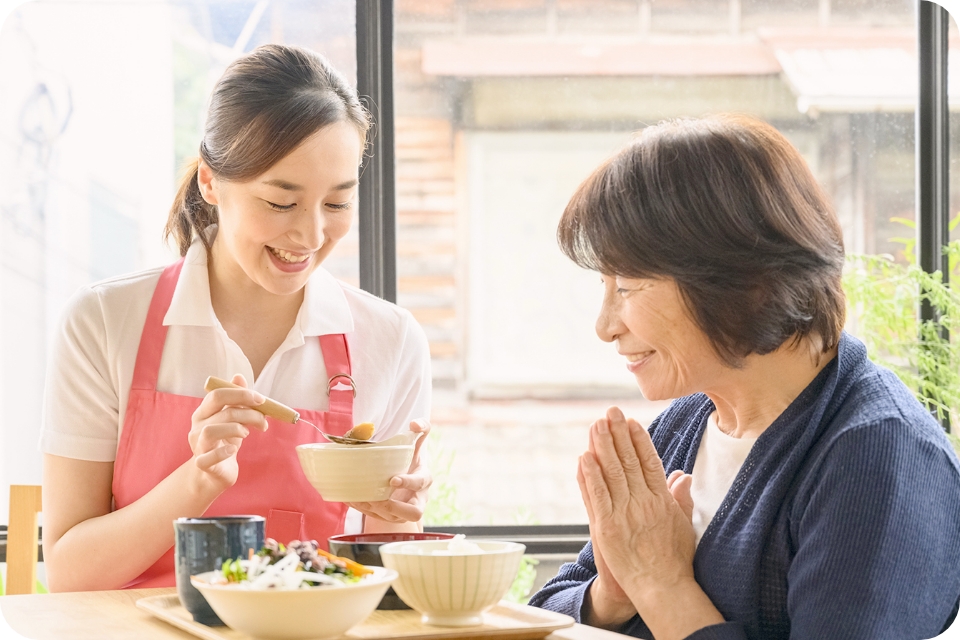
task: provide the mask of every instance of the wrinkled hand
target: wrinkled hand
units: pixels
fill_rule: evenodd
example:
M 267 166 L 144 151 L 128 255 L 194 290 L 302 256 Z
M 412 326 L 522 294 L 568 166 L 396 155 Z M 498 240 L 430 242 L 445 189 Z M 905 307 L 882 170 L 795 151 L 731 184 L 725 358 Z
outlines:
M 389 499 L 384 501 L 347 503 L 353 508 L 368 516 L 391 523 L 418 522 L 422 517 L 427 498 L 427 492 L 433 481 L 432 475 L 422 461 L 421 450 L 431 429 L 429 422 L 417 420 L 410 423 L 411 431 L 421 434 L 416 441 L 413 458 L 406 474 L 394 476 L 390 482 L 394 490 Z
M 253 427 L 264 432 L 268 427 L 265 415 L 251 408 L 264 402 L 263 396 L 254 390 L 225 388 L 212 391 L 207 394 L 192 416 L 192 424 L 188 439 L 196 467 L 202 472 L 201 481 L 207 488 L 218 494 L 236 483 L 239 471 L 236 456 L 243 441 Z M 246 388 L 245 380 L 242 375 L 235 375 L 231 382 Z
M 587 594 L 588 604 L 584 622 L 593 626 L 615 629 L 628 620 L 637 612 L 629 597 L 613 576 L 603 557 L 599 542 L 593 534 L 597 529 L 592 504 L 581 464 L 578 468 L 577 478 L 583 500 L 587 511 L 595 565 L 598 574 Z
M 691 494 L 692 480 L 692 475 L 686 474 L 681 470 L 674 470 L 667 479 L 667 486 L 671 494 L 677 502 L 683 512 L 692 525 L 692 516 L 694 505 Z
M 590 448 L 580 458 L 581 489 L 591 522 L 591 537 L 604 562 L 604 570 L 616 584 L 616 589 L 602 576 L 598 562 L 598 580 L 602 586 L 600 593 L 622 607 L 622 592 L 640 610 L 647 591 L 669 589 L 693 579 L 693 559 L 695 548 L 695 535 L 690 521 L 689 476 L 673 473 L 669 485 L 661 462 L 647 431 L 634 420 L 627 420 L 619 409 L 611 408 L 604 419 L 598 420 L 590 429 Z

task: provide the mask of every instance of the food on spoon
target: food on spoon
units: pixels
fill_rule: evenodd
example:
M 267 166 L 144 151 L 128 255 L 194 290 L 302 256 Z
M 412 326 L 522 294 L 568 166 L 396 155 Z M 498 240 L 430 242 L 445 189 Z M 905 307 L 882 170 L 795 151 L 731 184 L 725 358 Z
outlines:
M 221 574 L 212 584 L 236 584 L 240 589 L 259 590 L 291 590 L 315 587 L 342 587 L 349 583 L 356 583 L 374 571 L 349 559 L 335 556 L 319 548 L 316 541 L 292 541 L 288 546 L 268 538 L 261 549 L 247 559 L 228 559 L 223 564 Z
M 372 436 L 374 432 L 374 423 L 366 422 L 357 425 L 350 429 L 345 435 L 345 437 L 353 438 L 359 440 L 369 440 Z

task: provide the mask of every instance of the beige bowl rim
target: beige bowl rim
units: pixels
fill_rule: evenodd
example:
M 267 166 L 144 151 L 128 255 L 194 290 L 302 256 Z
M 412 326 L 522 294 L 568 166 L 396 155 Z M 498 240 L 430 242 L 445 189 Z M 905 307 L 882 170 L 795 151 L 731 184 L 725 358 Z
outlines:
M 390 445 L 371 447 L 356 445 L 346 445 L 334 443 L 309 443 L 296 445 L 296 450 L 315 451 L 379 451 L 400 450 L 407 449 L 411 450 L 416 446 L 412 444 L 406 445 Z
M 504 546 L 496 549 L 482 549 L 482 553 L 466 553 L 462 554 L 450 553 L 436 554 L 404 553 L 399 550 L 402 546 L 412 545 L 418 547 L 435 547 L 445 549 L 440 545 L 449 543 L 451 539 L 402 541 L 392 542 L 381 545 L 379 549 L 382 557 L 384 551 L 388 554 L 424 557 L 450 557 L 471 556 L 490 555 L 520 552 L 524 552 L 527 548 L 524 544 L 510 541 L 492 540 L 479 538 L 475 539 L 468 538 L 464 541 L 481 545 L 485 543 L 493 543 Z
M 243 589 L 233 584 L 216 584 L 209 582 L 209 578 L 216 574 L 220 574 L 220 571 L 209 571 L 190 576 L 191 583 L 200 590 L 207 589 L 218 591 L 250 593 L 274 593 L 278 594 L 287 593 L 322 592 L 330 591 L 328 587 L 317 586 L 305 589 L 279 589 L 261 590 Z M 398 576 L 397 570 L 374 566 L 369 566 L 374 572 L 372 576 L 355 583 L 346 583 L 341 587 L 335 587 L 338 591 L 342 589 L 354 589 L 394 582 Z

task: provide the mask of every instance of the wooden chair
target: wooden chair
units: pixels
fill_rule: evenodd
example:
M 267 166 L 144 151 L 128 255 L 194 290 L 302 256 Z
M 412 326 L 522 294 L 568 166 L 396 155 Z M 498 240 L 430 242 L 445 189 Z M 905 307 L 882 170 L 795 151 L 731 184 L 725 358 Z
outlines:
M 38 538 L 38 515 L 42 509 L 41 487 L 36 485 L 11 485 L 10 492 L 6 555 L 7 569 L 6 593 L 11 595 L 37 593 Z

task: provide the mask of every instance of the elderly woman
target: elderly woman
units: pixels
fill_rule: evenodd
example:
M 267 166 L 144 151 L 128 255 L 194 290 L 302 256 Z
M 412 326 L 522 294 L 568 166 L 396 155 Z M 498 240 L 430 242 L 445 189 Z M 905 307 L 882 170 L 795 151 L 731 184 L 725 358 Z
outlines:
M 614 344 L 647 399 L 678 399 L 646 429 L 614 408 L 590 427 L 589 447 L 579 460 L 578 477 L 592 535 L 576 563 L 566 564 L 530 603 L 571 615 L 581 622 L 648 639 L 925 639 L 938 635 L 953 619 L 960 594 L 960 465 L 939 425 L 894 375 L 869 361 L 862 343 L 843 331 L 846 301 L 840 284 L 844 253 L 839 222 L 801 156 L 776 129 L 752 119 L 726 116 L 666 123 L 651 128 L 599 169 L 579 189 L 564 214 L 557 233 L 564 252 L 579 265 L 599 272 L 605 293 L 596 329 L 601 339 Z

